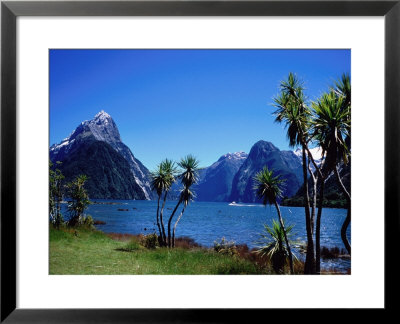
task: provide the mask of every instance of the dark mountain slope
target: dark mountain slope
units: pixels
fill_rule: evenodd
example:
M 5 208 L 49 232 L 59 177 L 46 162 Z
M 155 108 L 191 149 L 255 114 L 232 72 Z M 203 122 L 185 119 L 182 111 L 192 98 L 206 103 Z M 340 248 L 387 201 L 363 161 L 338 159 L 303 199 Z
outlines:
M 85 186 L 91 199 L 145 199 L 145 195 L 135 180 L 130 169 L 128 162 L 109 145 L 105 142 L 95 140 L 95 137 L 88 138 L 68 154 L 62 162 L 59 168 L 66 178 L 66 182 L 72 181 L 77 175 L 84 174 L 88 175 L 88 180 Z
M 328 177 L 325 184 L 324 195 L 323 207 L 342 208 L 346 208 L 346 200 L 337 182 L 337 180 L 333 173 Z M 287 197 L 282 201 L 282 205 L 293 206 L 304 206 L 304 201 L 303 197 L 304 193 L 304 185 L 302 185 L 294 196 L 289 198 Z M 349 192 L 351 192 L 351 164 L 339 166 L 339 173 L 342 179 L 344 185 Z M 311 196 L 312 185 L 312 181 L 310 177 L 309 182 L 309 191 Z

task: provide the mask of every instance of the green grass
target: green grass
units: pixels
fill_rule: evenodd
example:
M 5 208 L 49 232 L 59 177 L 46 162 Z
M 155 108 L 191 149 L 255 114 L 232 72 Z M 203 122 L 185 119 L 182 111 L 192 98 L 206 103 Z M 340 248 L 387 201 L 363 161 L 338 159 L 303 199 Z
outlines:
M 260 274 L 266 272 L 253 263 L 237 256 L 222 255 L 209 249 L 201 248 L 195 248 L 185 249 L 181 248 L 169 249 L 165 248 L 147 249 L 140 245 L 138 240 L 133 238 L 129 241 L 116 240 L 99 231 L 84 229 L 65 229 L 56 230 L 50 227 L 50 274 L 94 274 L 99 275 L 132 274 Z

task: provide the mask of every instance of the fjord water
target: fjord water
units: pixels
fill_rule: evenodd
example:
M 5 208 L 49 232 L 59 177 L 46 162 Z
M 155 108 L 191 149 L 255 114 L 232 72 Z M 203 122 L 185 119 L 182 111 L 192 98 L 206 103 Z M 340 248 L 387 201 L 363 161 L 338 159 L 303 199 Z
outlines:
M 276 208 L 259 204 L 238 204 L 233 206 L 226 202 L 192 202 L 186 209 L 177 227 L 176 236 L 187 236 L 192 238 L 198 243 L 204 246 L 211 247 L 215 241 L 220 241 L 222 237 L 233 241 L 237 244 L 247 244 L 249 248 L 257 247 L 264 224 L 271 225 L 272 218 L 278 220 Z M 100 230 L 109 233 L 149 234 L 157 231 L 156 219 L 157 201 L 133 200 L 95 200 L 99 203 L 91 204 L 86 212 L 96 220 L 103 221 L 107 224 L 95 226 Z M 324 208 L 321 220 L 321 246 L 344 248 L 340 235 L 340 228 L 346 216 L 347 210 L 343 209 Z M 306 236 L 304 208 L 296 207 L 287 207 L 281 206 L 281 212 L 286 224 L 293 224 L 294 240 L 300 243 L 306 243 Z M 322 260 L 322 267 L 326 269 L 333 268 L 344 271 L 350 267 L 350 261 L 346 259 L 334 259 L 332 260 Z M 167 201 L 164 212 L 164 222 L 167 231 L 168 219 L 176 205 L 176 201 Z M 179 207 L 174 219 L 175 221 L 181 211 Z M 349 239 L 351 229 L 349 225 L 348 232 Z M 114 201 L 118 204 L 108 204 Z M 303 257 L 298 252 L 298 256 Z

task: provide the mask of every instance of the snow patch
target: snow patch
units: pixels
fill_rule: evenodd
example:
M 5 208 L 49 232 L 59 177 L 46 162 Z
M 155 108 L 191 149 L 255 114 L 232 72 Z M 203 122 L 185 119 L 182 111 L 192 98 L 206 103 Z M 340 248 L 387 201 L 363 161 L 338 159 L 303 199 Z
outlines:
M 321 147 L 317 147 L 309 149 L 315 161 L 320 163 L 322 158 L 322 151 Z M 302 148 L 299 148 L 292 152 L 300 158 L 302 158 Z

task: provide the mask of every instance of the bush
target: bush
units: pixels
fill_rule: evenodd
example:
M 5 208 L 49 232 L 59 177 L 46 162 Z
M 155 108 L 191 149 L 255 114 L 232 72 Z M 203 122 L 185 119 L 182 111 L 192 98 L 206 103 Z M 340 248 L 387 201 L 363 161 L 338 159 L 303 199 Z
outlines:
M 87 208 L 90 203 L 89 198 L 87 192 L 84 187 L 85 183 L 88 179 L 86 175 L 79 175 L 75 180 L 71 182 L 66 185 L 68 195 L 70 199 L 68 202 L 68 210 L 70 214 L 70 218 L 68 224 L 71 228 L 77 225 L 81 225 L 83 223 L 82 219 L 84 212 Z
M 156 233 L 152 233 L 154 234 L 142 235 L 141 234 L 140 240 L 140 244 L 146 248 L 151 249 L 155 249 L 158 245 L 158 237 Z
M 215 241 L 214 244 L 214 251 L 221 254 L 233 256 L 238 254 L 237 248 L 234 241 L 227 241 L 223 236 L 221 240 L 220 242 Z
M 92 228 L 94 227 L 94 221 L 91 215 L 87 215 L 82 221 L 82 225 L 85 227 Z

